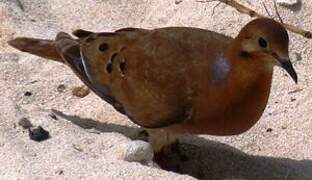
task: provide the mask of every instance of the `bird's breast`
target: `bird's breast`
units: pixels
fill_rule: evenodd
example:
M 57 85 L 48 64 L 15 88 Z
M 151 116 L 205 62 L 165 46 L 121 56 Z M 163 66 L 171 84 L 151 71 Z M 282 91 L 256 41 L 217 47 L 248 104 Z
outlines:
M 218 83 L 214 85 L 209 84 L 206 80 L 206 85 L 202 85 L 194 102 L 194 111 L 192 119 L 189 121 L 171 128 L 174 131 L 180 133 L 202 134 L 217 135 L 231 135 L 243 133 L 252 127 L 260 118 L 266 106 L 268 99 L 271 85 L 272 73 L 260 74 L 257 79 L 255 79 L 247 85 L 245 84 L 240 84 L 229 70 L 232 66 L 220 58 L 212 67 L 215 68 L 212 74 L 213 80 Z

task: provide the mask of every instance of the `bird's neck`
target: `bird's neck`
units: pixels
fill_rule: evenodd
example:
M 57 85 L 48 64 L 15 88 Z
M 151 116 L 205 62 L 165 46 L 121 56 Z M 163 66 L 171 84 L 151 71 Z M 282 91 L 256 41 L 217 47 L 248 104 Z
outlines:
M 238 39 L 234 39 L 233 41 L 226 51 L 224 55 L 225 59 L 227 60 L 231 67 L 228 79 L 234 82 L 228 82 L 233 85 L 236 84 L 239 86 L 244 87 L 252 86 L 255 83 L 259 83 L 259 81 L 266 81 L 270 86 L 273 72 L 273 64 L 267 64 L 265 60 L 259 59 L 262 57 L 257 57 L 242 50 L 242 40 Z M 268 87 L 262 87 L 265 88 L 270 88 Z

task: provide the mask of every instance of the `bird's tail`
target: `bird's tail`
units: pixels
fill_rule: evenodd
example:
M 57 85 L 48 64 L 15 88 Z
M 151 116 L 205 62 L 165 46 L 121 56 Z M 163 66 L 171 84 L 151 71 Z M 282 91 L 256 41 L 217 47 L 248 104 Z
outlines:
M 9 41 L 8 40 L 8 44 L 13 47 L 21 51 L 25 52 L 45 58 L 64 63 L 59 52 L 57 50 L 55 45 L 55 41 L 51 40 L 41 39 L 31 38 L 23 37 L 19 37 Z

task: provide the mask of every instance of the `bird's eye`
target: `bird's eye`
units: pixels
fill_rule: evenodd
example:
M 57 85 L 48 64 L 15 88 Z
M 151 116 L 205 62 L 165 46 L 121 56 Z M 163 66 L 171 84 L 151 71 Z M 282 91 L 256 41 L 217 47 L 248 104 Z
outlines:
M 266 48 L 267 47 L 267 43 L 266 40 L 260 37 L 258 40 L 258 42 L 261 48 Z

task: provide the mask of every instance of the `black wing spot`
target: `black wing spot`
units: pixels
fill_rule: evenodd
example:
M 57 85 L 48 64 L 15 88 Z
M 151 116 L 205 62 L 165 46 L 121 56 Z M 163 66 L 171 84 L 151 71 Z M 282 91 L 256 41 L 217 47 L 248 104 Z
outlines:
M 109 45 L 107 43 L 103 43 L 99 45 L 99 48 L 98 46 L 99 51 L 103 52 L 107 50 L 109 47 Z
M 112 73 L 113 67 L 112 63 L 108 63 L 106 67 L 106 71 L 110 74 Z
M 126 62 L 120 62 L 119 66 L 122 76 L 126 75 L 125 74 L 126 66 Z

